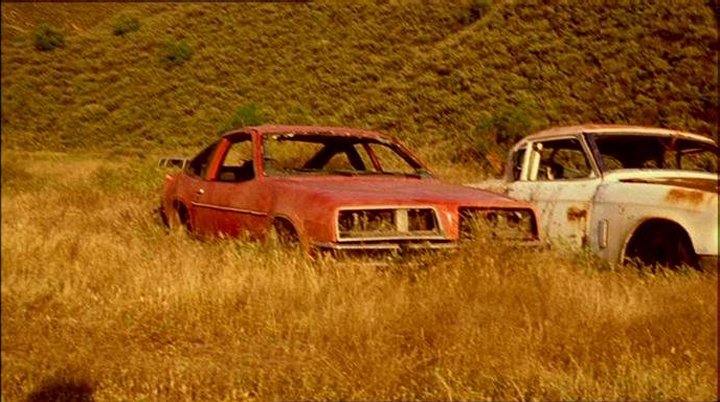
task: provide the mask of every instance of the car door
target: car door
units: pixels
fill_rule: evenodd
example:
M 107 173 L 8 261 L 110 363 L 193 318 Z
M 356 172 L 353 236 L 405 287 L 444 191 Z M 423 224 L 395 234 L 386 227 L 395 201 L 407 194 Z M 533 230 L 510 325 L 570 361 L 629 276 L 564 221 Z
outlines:
M 531 202 L 541 211 L 541 233 L 543 237 L 562 242 L 578 247 L 587 243 L 592 200 L 600 183 L 600 179 L 598 171 L 589 155 L 589 149 L 583 138 L 579 135 L 528 142 L 525 147 L 518 150 L 519 154 L 512 157 L 521 168 L 513 168 L 514 174 L 508 193 L 511 197 Z
M 201 199 L 209 182 L 208 175 L 212 162 L 220 142 L 215 142 L 202 151 L 189 162 L 183 174 L 179 176 L 178 191 L 178 198 L 187 209 L 188 215 L 186 223 L 191 231 L 199 235 L 205 235 L 212 232 L 212 220 L 211 211 L 196 205 Z
M 240 133 L 223 139 L 218 150 L 218 162 L 215 169 L 209 175 L 209 179 L 202 188 L 202 192 L 195 205 L 206 211 L 207 225 L 215 235 L 238 237 L 246 234 L 252 237 L 260 237 L 268 227 L 270 200 L 263 178 L 256 174 L 257 170 L 254 145 L 250 133 Z

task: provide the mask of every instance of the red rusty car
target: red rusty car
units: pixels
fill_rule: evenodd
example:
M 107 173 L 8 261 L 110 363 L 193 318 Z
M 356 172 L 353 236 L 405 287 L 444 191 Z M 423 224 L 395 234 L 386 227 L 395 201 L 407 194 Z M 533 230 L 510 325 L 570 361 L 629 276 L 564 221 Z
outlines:
M 423 163 L 395 138 L 375 132 L 337 127 L 261 126 L 229 131 L 189 161 L 170 161 L 183 168 L 179 173 L 166 176 L 160 212 L 165 224 L 181 226 L 200 236 L 247 236 L 262 240 L 275 230 L 281 242 L 299 243 L 308 253 L 319 250 L 395 250 L 444 248 L 456 246 L 458 240 L 471 233 L 476 221 L 481 220 L 495 237 L 530 242 L 538 237 L 537 213 L 530 204 L 487 191 L 445 183 L 434 178 Z

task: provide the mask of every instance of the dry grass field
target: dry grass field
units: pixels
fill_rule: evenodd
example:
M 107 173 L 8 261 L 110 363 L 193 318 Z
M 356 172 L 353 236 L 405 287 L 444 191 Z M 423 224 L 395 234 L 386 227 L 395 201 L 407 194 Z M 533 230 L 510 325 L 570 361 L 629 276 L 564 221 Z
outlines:
M 148 157 L 2 151 L 2 401 L 44 400 L 63 391 L 70 395 L 91 397 L 98 401 L 219 400 L 717 400 L 717 273 L 648 271 L 604 266 L 591 258 L 561 251 L 512 249 L 480 240 L 466 249 L 447 254 L 421 256 L 376 267 L 331 260 L 314 261 L 277 249 L 266 250 L 261 244 L 227 240 L 199 241 L 180 233 L 166 233 L 152 215 L 162 174 Z

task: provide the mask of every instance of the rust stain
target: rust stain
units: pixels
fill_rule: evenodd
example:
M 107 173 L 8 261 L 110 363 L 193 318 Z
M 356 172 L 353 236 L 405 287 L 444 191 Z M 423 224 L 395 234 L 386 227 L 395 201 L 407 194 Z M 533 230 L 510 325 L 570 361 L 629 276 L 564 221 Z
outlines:
M 677 188 L 674 188 L 669 190 L 665 198 L 666 201 L 672 204 L 680 204 L 684 203 L 696 206 L 700 205 L 704 199 L 704 193 L 700 191 L 693 190 L 689 190 Z
M 587 209 L 585 209 L 574 207 L 569 207 L 567 213 L 567 217 L 568 221 L 579 221 L 587 218 Z
M 682 187 L 684 188 L 711 192 L 720 193 L 720 184 L 718 181 L 709 179 L 687 178 L 650 178 L 646 179 L 625 179 L 620 182 L 640 183 L 657 184 Z

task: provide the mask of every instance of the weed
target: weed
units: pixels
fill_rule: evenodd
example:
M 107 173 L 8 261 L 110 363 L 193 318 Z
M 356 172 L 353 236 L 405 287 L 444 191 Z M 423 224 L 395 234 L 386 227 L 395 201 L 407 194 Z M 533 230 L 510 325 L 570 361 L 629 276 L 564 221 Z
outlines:
M 34 44 L 36 49 L 42 51 L 51 51 L 55 49 L 64 47 L 65 43 L 64 35 L 60 30 L 53 26 L 48 24 L 40 24 L 34 31 Z
M 136 16 L 127 14 L 121 14 L 115 21 L 113 25 L 113 34 L 119 36 L 124 35 L 128 33 L 138 31 L 140 28 L 140 21 Z
M 228 121 L 223 127 L 222 131 L 227 131 L 246 126 L 253 126 L 262 124 L 267 120 L 263 113 L 259 109 L 255 103 L 251 102 L 250 103 L 246 103 L 237 108 L 234 113 Z
M 192 47 L 184 41 L 168 41 L 162 44 L 160 54 L 160 59 L 162 64 L 167 67 L 180 66 L 190 59 L 193 53 Z
M 470 24 L 480 19 L 488 13 L 492 9 L 493 5 L 493 0 L 470 0 L 469 4 L 464 7 L 457 12 L 457 18 L 461 23 L 465 25 Z

